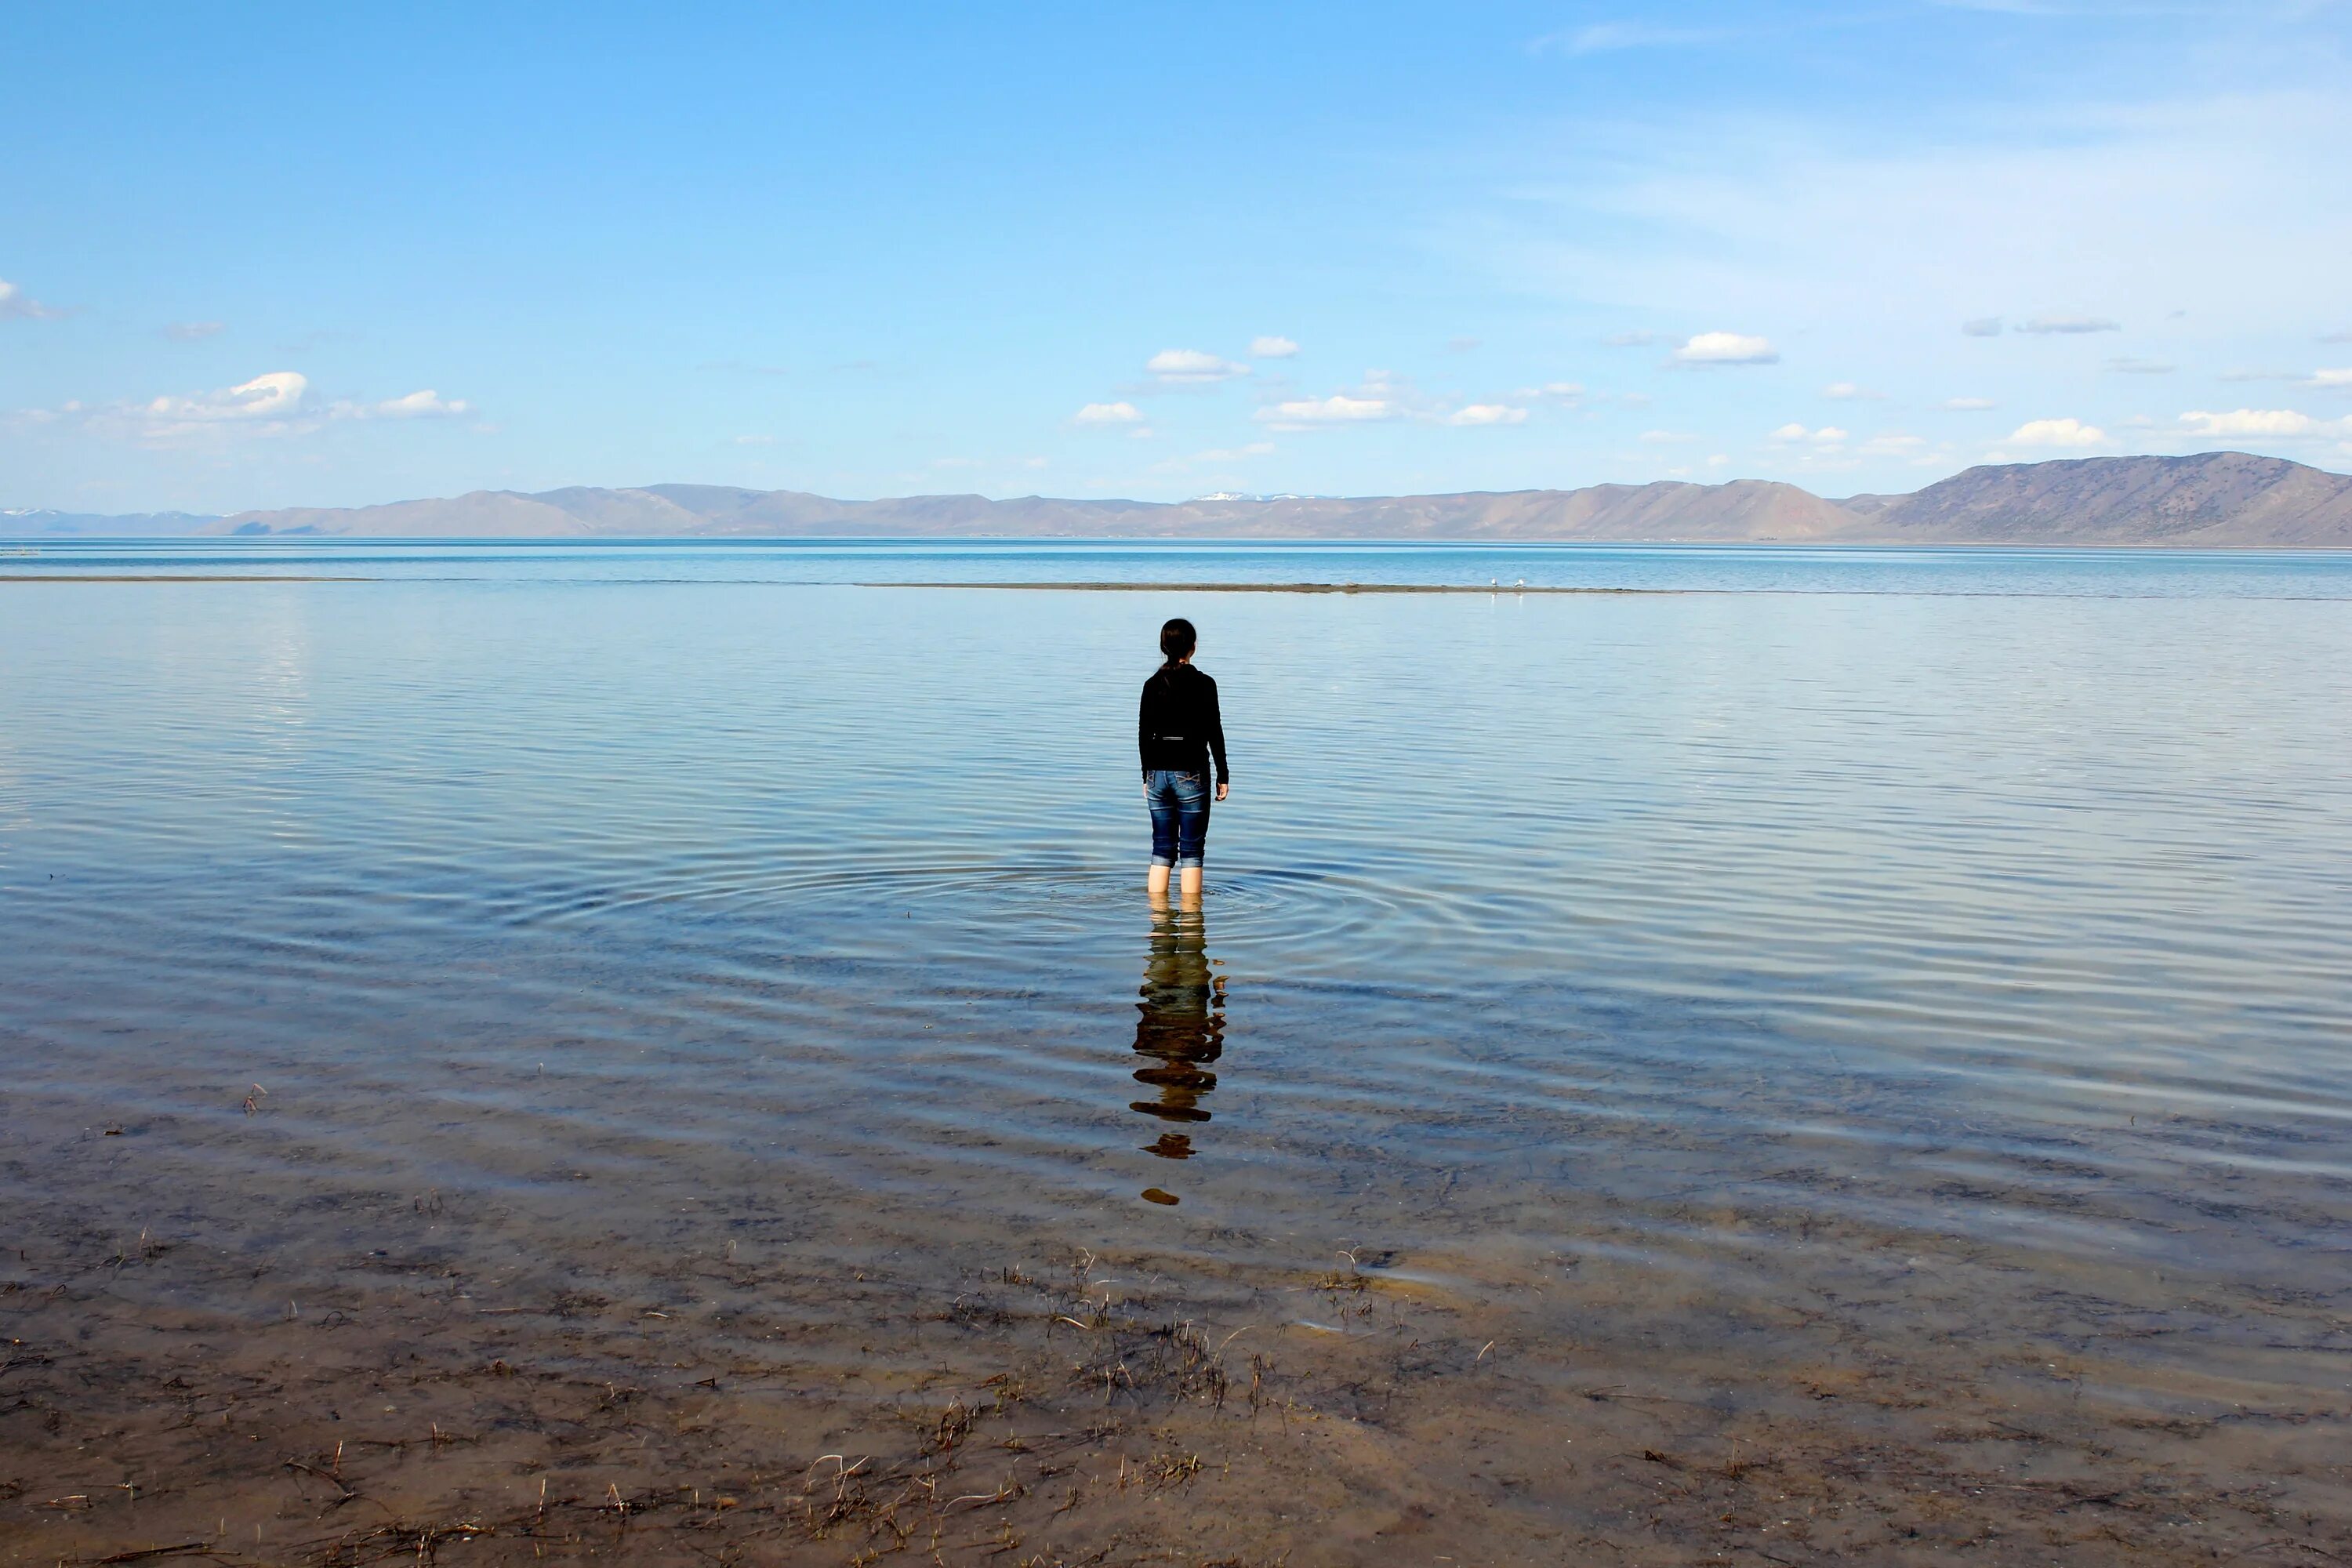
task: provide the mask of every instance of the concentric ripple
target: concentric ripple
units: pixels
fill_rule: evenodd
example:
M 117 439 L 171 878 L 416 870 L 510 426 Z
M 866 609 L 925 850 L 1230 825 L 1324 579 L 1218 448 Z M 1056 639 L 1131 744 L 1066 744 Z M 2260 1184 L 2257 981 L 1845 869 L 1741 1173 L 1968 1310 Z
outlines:
M 190 1226 L 267 1252 L 236 1205 L 254 1184 L 330 1168 L 380 1192 L 478 1192 L 583 1227 L 632 1203 L 665 1225 L 711 1192 L 830 1194 L 834 1215 L 887 1214 L 902 1236 L 1120 1235 L 1210 1262 L 1280 1247 L 1487 1250 L 1515 1291 L 1573 1268 L 1666 1268 L 1766 1305 L 1920 1258 L 2002 1248 L 2003 1279 L 2080 1296 L 2090 1260 L 2201 1301 L 2339 1300 L 2352 1212 L 2352 632 L 2338 565 L 2231 562 L 2210 594 L 2180 561 L 2146 568 L 2163 594 L 2087 597 L 2128 565 L 2058 561 L 2038 593 L 1781 593 L 1834 570 L 1766 552 L 1706 571 L 1774 593 L 1544 598 L 920 593 L 761 584 L 773 560 L 704 555 L 701 584 L 623 585 L 593 561 L 507 551 L 495 581 L 12 588 L 0 630 L 0 1032 L 12 1061 L 8 1134 L 138 1121 L 173 1129 Z M 1236 793 L 1213 814 L 1204 906 L 1179 930 L 1147 907 L 1133 706 L 1159 618 L 1186 612 L 1224 693 Z M 2150 1341 L 2150 1384 L 2211 1373 L 2223 1354 Z M 891 568 L 936 582 L 947 570 L 902 552 Z M 2321 1352 L 2265 1374 L 2301 1385 Z

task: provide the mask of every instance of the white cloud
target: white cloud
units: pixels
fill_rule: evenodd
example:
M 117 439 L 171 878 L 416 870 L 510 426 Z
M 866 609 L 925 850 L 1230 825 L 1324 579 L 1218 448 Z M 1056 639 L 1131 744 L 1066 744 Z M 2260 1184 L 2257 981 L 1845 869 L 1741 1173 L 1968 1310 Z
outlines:
M 475 407 L 464 400 L 445 398 L 430 388 L 370 404 L 341 399 L 322 406 L 313 395 L 307 377 L 295 371 L 269 372 L 231 387 L 194 394 L 90 406 L 73 402 L 56 411 L 40 411 L 21 416 L 36 423 L 72 422 L 101 437 L 151 443 L 174 443 L 200 437 L 222 441 L 235 436 L 270 437 L 312 433 L 330 421 L 453 418 L 472 415 Z
M 2090 447 L 2107 444 L 2108 438 L 2105 431 L 2073 417 L 2031 420 L 2016 429 L 2008 440 L 2024 446 L 2067 447 Z
M 1834 426 L 1811 429 L 1793 422 L 1775 429 L 1768 438 L 1775 442 L 1783 444 L 1807 442 L 1823 446 L 1837 446 L 1850 438 L 1848 431 Z
M 369 405 L 338 403 L 332 411 L 339 417 L 405 419 L 462 416 L 473 412 L 472 405 L 462 399 L 443 399 L 436 390 L 429 388 Z
M 217 335 L 224 330 L 225 323 L 215 321 L 166 324 L 161 331 L 163 337 L 174 342 L 194 342 Z
M 2000 335 L 2003 330 L 2003 319 L 2000 317 L 1973 318 L 1961 322 L 1959 330 L 1963 335 L 1977 337 L 1990 337 Z
M 1944 400 L 1940 406 L 1946 410 L 1969 412 L 1991 410 L 1999 405 L 1994 400 L 1981 397 L 1954 397 Z
M 2017 332 L 2038 335 L 2070 335 L 2120 331 L 2120 322 L 2103 318 L 2070 315 L 2045 315 L 2032 318 L 2012 329 Z
M 1836 382 L 1824 386 L 1822 394 L 1824 397 L 1834 400 L 1881 400 L 1885 395 L 1851 382 Z
M 187 397 L 160 396 L 141 406 L 138 412 L 157 424 L 182 425 L 237 421 L 281 421 L 298 414 L 307 395 L 308 379 L 297 372 L 267 373 L 233 387 Z
M 1255 357 L 1268 359 L 1284 359 L 1296 356 L 1300 351 L 1300 345 L 1295 341 L 1282 335 L 1265 335 L 1253 338 L 1248 351 Z
M 1714 324 L 1769 328 L 1801 348 L 1790 363 L 1872 365 L 1882 362 L 1893 321 L 1919 323 L 1895 395 L 1933 405 L 1927 387 L 1979 377 L 2000 338 L 1950 340 L 1969 317 L 2003 329 L 1986 304 L 2079 309 L 2124 322 L 2154 324 L 2185 303 L 2195 305 L 2207 353 L 2244 353 L 2243 343 L 2308 342 L 2324 326 L 2347 327 L 2340 260 L 2352 242 L 2352 198 L 2336 150 L 2352 132 L 2352 102 L 2317 60 L 2248 75 L 2234 91 L 2204 76 L 2120 74 L 1981 119 L 1946 118 L 1951 103 L 1899 126 L 1843 103 L 1781 101 L 1776 108 L 1597 112 L 1520 160 L 1521 176 L 1458 250 L 1495 268 L 1505 284 L 1578 311 L 1606 300 L 1620 321 L 1673 322 L 1699 308 Z M 2011 350 L 2101 348 L 2091 363 L 2121 347 L 2116 339 L 2059 337 Z M 2247 256 L 2263 257 L 2261 287 L 2247 287 Z
M 1249 374 L 1249 367 L 1201 351 L 1172 348 L 1157 353 L 1147 363 L 1146 371 L 1165 384 L 1212 384 Z
M 1762 337 L 1717 331 L 1694 335 L 1674 352 L 1673 358 L 1678 363 L 1688 364 L 1759 364 L 1778 363 L 1780 355 L 1768 340 Z
M 1317 426 L 1386 420 L 1397 416 L 1397 405 L 1386 397 L 1356 397 L 1337 394 L 1322 399 L 1308 398 L 1284 402 L 1258 409 L 1253 417 L 1277 429 L 1300 429 Z
M 1108 403 L 1092 403 L 1083 405 L 1073 416 L 1073 422 L 1082 426 L 1105 426 L 1139 423 L 1144 417 L 1140 410 L 1129 402 L 1118 401 Z
M 2317 369 L 2305 381 L 2305 384 L 2320 389 L 2330 390 L 2352 389 L 2352 367 Z
M 2352 417 L 2333 421 L 2321 420 L 2292 410 L 2258 410 L 2243 408 L 2227 412 L 2189 411 L 2179 416 L 2182 433 L 2201 439 L 2241 438 L 2288 439 L 2331 436 L 2352 436 Z
M 62 316 L 65 312 L 44 304 L 24 294 L 20 286 L 0 279 L 0 319 L 53 320 Z
M 307 377 L 289 370 L 265 374 L 234 386 L 186 395 L 164 395 L 143 401 L 127 401 L 92 406 L 75 401 L 57 410 L 30 411 L 17 417 L 37 424 L 66 423 L 78 426 L 100 437 L 146 443 L 171 443 L 201 437 L 223 440 L 234 436 L 276 437 L 315 429 L 322 417 L 310 405 Z
M 1445 423 L 1459 426 L 1470 426 L 1522 424 L 1528 419 L 1527 408 L 1496 404 L 1473 404 L 1465 406 L 1446 416 Z
M 2111 372 L 2133 374 L 2169 374 L 2178 368 L 2171 363 L 2129 356 L 2117 356 L 2105 361 L 2105 368 Z
M 1549 401 L 1570 405 L 1580 404 L 1586 396 L 1586 389 L 1582 384 L 1565 382 L 1551 382 L 1538 385 L 1518 388 L 1510 395 L 1519 399 Z

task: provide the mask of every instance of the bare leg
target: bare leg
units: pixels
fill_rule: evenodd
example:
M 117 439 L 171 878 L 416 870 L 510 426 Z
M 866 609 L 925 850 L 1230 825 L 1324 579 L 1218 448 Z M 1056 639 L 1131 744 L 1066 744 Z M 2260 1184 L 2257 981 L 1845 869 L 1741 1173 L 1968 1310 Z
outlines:
M 1202 876 L 1202 868 L 1198 866 L 1187 866 L 1181 868 L 1180 878 L 1180 897 L 1181 909 L 1187 911 L 1197 911 L 1201 908 Z
M 1150 867 L 1147 880 L 1148 896 L 1155 909 L 1164 909 L 1169 889 L 1170 867 L 1155 863 Z

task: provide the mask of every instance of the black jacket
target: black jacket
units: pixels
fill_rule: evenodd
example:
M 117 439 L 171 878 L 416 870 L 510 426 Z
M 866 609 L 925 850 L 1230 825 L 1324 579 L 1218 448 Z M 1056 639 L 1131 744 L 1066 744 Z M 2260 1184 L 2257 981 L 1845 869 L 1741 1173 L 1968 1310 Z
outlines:
M 1206 674 L 1187 664 L 1163 668 L 1144 683 L 1139 709 L 1139 742 L 1142 771 L 1202 772 L 1209 758 L 1213 757 L 1217 784 L 1230 782 L 1216 683 Z

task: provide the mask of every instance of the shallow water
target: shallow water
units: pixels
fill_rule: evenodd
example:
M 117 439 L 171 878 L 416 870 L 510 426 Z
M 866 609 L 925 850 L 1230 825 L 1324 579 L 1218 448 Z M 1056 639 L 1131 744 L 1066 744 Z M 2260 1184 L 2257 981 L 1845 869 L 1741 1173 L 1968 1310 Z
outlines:
M 369 582 L 0 584 L 0 1037 L 11 1065 L 0 1107 L 27 1288 L 60 1281 L 43 1333 L 199 1310 L 259 1329 L 312 1314 L 403 1323 L 394 1262 L 425 1258 L 476 1310 L 581 1299 L 694 1322 L 705 1357 L 757 1318 L 824 1315 L 752 1266 L 850 1268 L 961 1300 L 977 1268 L 1086 1247 L 1233 1327 L 1372 1335 L 1345 1314 L 1376 1278 L 1400 1337 L 1422 1310 L 1512 1384 L 1409 1390 L 1424 1436 L 1490 1405 L 1517 1415 L 1479 1440 L 1507 1455 L 1545 1451 L 1595 1377 L 1639 1376 L 1693 1412 L 1677 1442 L 1748 1430 L 1835 1450 L 1822 1379 L 1892 1378 L 1927 1424 L 2048 1400 L 2043 1442 L 2112 1460 L 2120 1424 L 2158 1433 L 2131 1463 L 2227 1498 L 2288 1484 L 2305 1511 L 2226 1526 L 2342 1543 L 2345 1478 L 2315 1454 L 2343 1436 L 2352 1281 L 2352 558 L 2278 553 L 1097 546 L 430 546 L 149 542 L 0 561 L 0 572 L 286 572 Z M 1237 792 L 1214 816 L 1203 910 L 1155 919 L 1138 886 L 1146 841 L 1129 724 L 1159 619 L 1191 615 L 1224 695 Z M 856 584 L 1068 580 L 1481 582 L 1685 589 L 1563 598 L 1019 593 Z M 1543 1529 L 1610 1530 L 1558 1479 L 1486 1560 L 1542 1560 Z M 804 1333 L 797 1378 L 889 1357 L 840 1326 Z M 2285 1447 L 2161 1434 L 2257 1410 Z

